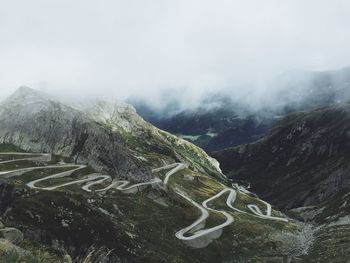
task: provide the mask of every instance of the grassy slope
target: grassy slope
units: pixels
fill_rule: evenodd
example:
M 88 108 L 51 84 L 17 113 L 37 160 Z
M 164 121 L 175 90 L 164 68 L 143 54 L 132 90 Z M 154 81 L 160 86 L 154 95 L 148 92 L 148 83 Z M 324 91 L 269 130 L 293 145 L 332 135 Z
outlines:
M 184 227 L 191 224 L 198 216 L 198 211 L 175 193 L 172 189 L 180 187 L 193 198 L 200 203 L 219 191 L 223 187 L 216 180 L 198 171 L 188 169 L 177 174 L 170 181 L 170 186 L 168 190 L 157 187 L 148 187 L 143 191 L 136 194 L 125 194 L 113 190 L 106 195 L 98 195 L 82 191 L 78 185 L 51 192 L 29 190 L 22 186 L 31 178 L 30 173 L 12 179 L 8 179 L 8 183 L 16 185 L 17 193 L 10 210 L 6 215 L 7 223 L 20 228 L 28 236 L 49 244 L 52 239 L 64 241 L 64 247 L 70 252 L 76 255 L 90 246 L 104 246 L 110 249 L 114 249 L 114 253 L 121 258 L 143 262 L 211 262 L 215 260 L 223 261 L 231 259 L 242 260 L 248 258 L 256 258 L 278 256 L 282 256 L 287 253 L 286 242 L 281 241 L 285 235 L 298 231 L 294 223 L 285 224 L 272 222 L 234 213 L 235 222 L 224 230 L 223 236 L 204 249 L 193 250 L 187 247 L 174 237 L 175 232 Z M 223 220 L 220 215 L 212 214 L 207 226 L 213 225 Z M 211 204 L 215 207 L 224 209 L 224 199 Z M 248 202 L 256 203 L 255 197 L 245 196 L 241 199 L 252 199 Z M 34 232 L 41 233 L 39 238 Z M 239 202 L 237 206 L 244 204 Z
M 102 119 L 97 117 L 93 117 L 106 129 L 107 129 L 117 133 L 123 137 L 129 148 L 133 150 L 136 154 L 145 158 L 148 165 L 152 167 L 157 167 L 161 164 L 160 160 L 167 160 L 171 159 L 177 161 L 185 162 L 191 165 L 192 168 L 208 174 L 220 180 L 225 181 L 225 177 L 220 173 L 210 160 L 211 158 L 201 149 L 189 142 L 164 131 L 158 129 L 140 119 L 138 124 L 134 126 L 132 131 L 127 131 L 116 122 L 111 120 Z
M 315 240 L 313 245 L 307 258 L 310 260 L 316 256 L 319 258 L 319 262 L 344 262 L 344 259 L 350 258 L 350 246 L 349 248 L 350 240 L 350 205 L 349 198 L 350 188 L 346 188 L 329 201 L 328 202 L 324 202 L 318 206 L 321 212 L 316 215 L 314 220 L 319 226 L 319 227 L 315 234 Z

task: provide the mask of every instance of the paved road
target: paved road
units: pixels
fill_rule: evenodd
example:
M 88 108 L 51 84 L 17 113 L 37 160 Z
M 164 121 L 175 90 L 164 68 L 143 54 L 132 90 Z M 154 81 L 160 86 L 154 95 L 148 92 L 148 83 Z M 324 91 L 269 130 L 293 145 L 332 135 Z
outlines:
M 214 209 L 209 206 L 210 203 L 228 193 L 226 201 L 227 207 L 236 212 L 245 214 L 263 219 L 275 220 L 279 221 L 288 222 L 289 219 L 272 216 L 272 209 L 270 204 L 262 200 L 258 201 L 267 208 L 265 215 L 256 204 L 248 204 L 247 206 L 251 213 L 234 207 L 237 196 L 237 191 L 245 195 L 248 191 L 244 188 L 234 184 L 232 188 L 225 187 L 219 193 L 205 200 L 200 204 L 193 200 L 189 195 L 182 191 L 175 189 L 176 193 L 190 203 L 201 212 L 198 219 L 190 225 L 178 231 L 175 235 L 178 239 L 198 247 L 205 246 L 214 239 L 220 237 L 223 229 L 234 222 L 232 214 L 226 211 Z M 41 187 L 36 185 L 37 183 L 54 179 L 66 177 L 71 175 L 75 172 L 87 167 L 83 165 L 65 164 L 23 168 L 0 172 L 0 175 L 8 177 L 18 176 L 31 171 L 44 169 L 71 168 L 70 170 L 55 174 L 31 181 L 26 184 L 29 188 L 49 191 L 75 184 L 88 183 L 81 187 L 83 191 L 92 192 L 105 192 L 111 189 L 128 192 L 136 192 L 140 187 L 155 184 L 161 184 L 168 185 L 171 176 L 182 170 L 188 168 L 188 165 L 181 163 L 175 163 L 152 170 L 158 172 L 164 170 L 169 170 L 166 174 L 163 181 L 157 177 L 153 178 L 148 182 L 144 182 L 130 185 L 130 181 L 124 180 L 116 180 L 108 175 L 95 174 L 86 175 L 84 178 L 53 186 L 47 187 Z M 4 164 L 26 160 L 37 161 L 47 161 L 51 160 L 51 155 L 47 154 L 15 153 L 0 153 L 0 155 L 15 156 L 21 156 L 17 159 L 2 161 L 0 164 Z M 206 222 L 211 213 L 221 214 L 224 219 L 222 223 L 213 227 L 205 228 Z M 109 185 L 99 189 L 91 190 L 91 187 L 107 183 L 109 181 Z M 194 243 L 198 240 L 202 241 L 198 243 Z M 194 242 L 193 244 L 187 242 Z

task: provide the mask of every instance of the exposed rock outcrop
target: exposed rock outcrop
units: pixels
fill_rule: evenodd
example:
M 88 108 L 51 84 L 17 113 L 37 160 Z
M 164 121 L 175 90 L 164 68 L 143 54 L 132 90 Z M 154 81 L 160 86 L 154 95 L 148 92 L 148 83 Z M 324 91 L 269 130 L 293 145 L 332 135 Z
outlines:
M 124 141 L 117 133 L 110 132 L 88 115 L 70 107 L 53 100 L 41 93 L 26 87 L 21 87 L 9 98 L 0 105 L 0 143 L 11 143 L 25 150 L 33 152 L 47 152 L 74 159 L 77 163 L 88 163 L 99 171 L 108 173 L 117 176 L 131 178 L 139 180 L 147 180 L 150 176 L 150 169 L 131 154 Z
M 23 233 L 19 230 L 15 228 L 2 228 L 4 229 L 0 229 L 0 238 L 6 239 L 7 240 L 14 244 L 18 244 L 23 241 Z

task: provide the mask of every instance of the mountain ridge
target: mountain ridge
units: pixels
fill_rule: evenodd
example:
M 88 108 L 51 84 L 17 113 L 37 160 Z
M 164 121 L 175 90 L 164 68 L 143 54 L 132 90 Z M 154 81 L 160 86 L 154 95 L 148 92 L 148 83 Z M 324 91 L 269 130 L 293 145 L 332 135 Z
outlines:
M 305 239 L 310 241 L 306 255 L 301 257 L 302 262 L 342 262 L 350 256 L 349 246 L 350 242 L 349 198 L 350 188 L 349 168 L 350 154 L 349 150 L 350 142 L 350 103 L 345 103 L 309 111 L 292 113 L 278 122 L 265 137 L 256 142 L 216 152 L 212 154 L 220 163 L 223 171 L 232 181 L 251 186 L 249 189 L 292 217 L 307 224 Z
M 82 111 L 46 98 L 42 101 L 32 98 L 22 101 L 23 96 L 16 95 L 19 101 L 13 100 L 4 107 L 0 106 L 0 196 L 0 216 L 6 225 L 20 229 L 30 244 L 36 243 L 50 248 L 57 257 L 63 252 L 77 257 L 91 246 L 101 247 L 101 251 L 113 251 L 106 254 L 108 262 L 210 262 L 214 259 L 226 261 L 233 257 L 239 260 L 280 257 L 287 258 L 299 253 L 301 231 L 304 226 L 299 222 L 288 218 L 265 202 L 238 185 L 230 185 L 218 167 L 218 163 L 199 148 L 188 142 L 152 126 L 136 115 L 131 108 L 115 109 L 113 105 L 104 104 L 102 108 Z M 31 111 L 27 111 L 27 105 L 35 104 Z M 100 115 L 106 109 L 108 114 Z
M 263 137 L 274 124 L 282 117 L 294 112 L 319 108 L 345 102 L 350 99 L 350 67 L 331 71 L 314 71 L 298 70 L 286 72 L 270 82 L 263 89 L 265 93 L 253 92 L 245 95 L 243 100 L 239 92 L 234 89 L 226 89 L 200 97 L 195 103 L 187 105 L 183 103 L 185 99 L 183 90 L 177 91 L 178 95 L 172 100 L 165 92 L 160 95 L 160 103 L 138 97 L 132 97 L 128 100 L 136 109 L 141 116 L 154 125 L 188 140 L 204 149 L 209 153 L 223 149 L 253 142 Z
M 270 176 L 273 178 L 284 177 L 283 172 L 283 167 L 285 167 L 284 173 L 286 178 L 291 175 L 297 178 L 307 171 L 323 165 L 327 162 L 332 169 L 327 171 L 334 172 L 345 163 L 338 164 L 336 160 L 346 159 L 348 155 L 346 147 L 349 143 L 348 133 L 349 127 L 347 123 L 350 115 L 350 104 L 343 104 L 336 106 L 314 110 L 309 112 L 300 112 L 291 114 L 276 124 L 264 138 L 254 143 L 240 146 L 235 148 L 228 149 L 212 154 L 221 161 L 221 166 L 224 172 L 233 178 L 240 180 L 246 180 L 252 183 L 252 189 L 255 187 L 253 178 L 258 178 L 261 174 L 261 183 Z M 314 198 L 299 194 L 300 200 L 304 200 L 305 203 L 298 203 L 298 205 L 311 205 L 323 200 L 331 194 L 324 189 L 325 193 L 317 198 L 315 197 L 323 191 L 317 190 Z M 263 186 L 257 187 L 265 192 L 255 189 L 259 193 L 270 201 L 272 200 L 268 197 L 268 192 L 273 193 L 273 189 L 268 184 L 268 180 Z M 296 204 L 290 206 L 287 198 L 277 201 L 276 197 L 276 204 L 292 208 L 296 206 Z M 285 187 L 291 187 L 286 182 L 285 186 L 278 187 L 279 191 L 286 193 Z M 337 184 L 332 192 L 335 193 L 341 190 L 341 184 Z M 324 176 L 328 177 L 322 170 L 317 172 L 320 177 Z M 253 168 L 249 169 L 247 164 L 251 164 Z M 225 162 L 225 156 L 231 160 Z M 283 174 L 277 174 L 279 170 Z M 339 173 L 345 175 L 345 171 Z M 332 160 L 335 163 L 331 165 Z

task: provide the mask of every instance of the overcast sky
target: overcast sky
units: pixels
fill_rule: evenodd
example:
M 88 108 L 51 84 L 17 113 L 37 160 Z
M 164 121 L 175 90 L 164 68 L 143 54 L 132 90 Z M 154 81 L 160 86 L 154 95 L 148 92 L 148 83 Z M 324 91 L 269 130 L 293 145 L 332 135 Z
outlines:
M 240 83 L 258 84 L 271 77 L 289 69 L 307 69 L 316 70 L 341 68 L 350 65 L 350 0 L 177 0 L 29 0 L 0 0 L 0 95 L 7 94 L 21 85 L 72 95 L 83 94 L 116 96 L 122 99 L 133 93 L 142 94 L 157 94 L 161 89 L 174 88 L 183 88 L 189 93 L 231 87 L 233 92 L 239 92 Z

